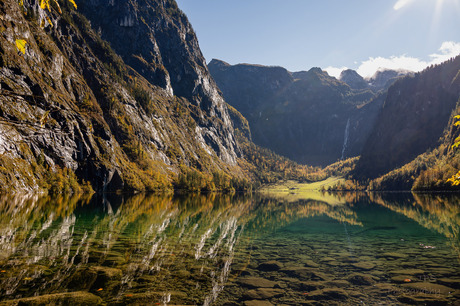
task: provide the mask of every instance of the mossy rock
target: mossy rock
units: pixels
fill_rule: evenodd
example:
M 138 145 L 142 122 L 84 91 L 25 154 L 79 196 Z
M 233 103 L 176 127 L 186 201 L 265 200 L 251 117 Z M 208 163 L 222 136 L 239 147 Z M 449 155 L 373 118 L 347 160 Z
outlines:
M 57 293 L 39 296 L 19 299 L 7 301 L 4 301 L 0 304 L 5 305 L 25 305 L 29 306 L 40 305 L 71 305 L 75 306 L 84 305 L 102 305 L 102 299 L 95 295 L 88 292 L 78 291 L 74 292 Z

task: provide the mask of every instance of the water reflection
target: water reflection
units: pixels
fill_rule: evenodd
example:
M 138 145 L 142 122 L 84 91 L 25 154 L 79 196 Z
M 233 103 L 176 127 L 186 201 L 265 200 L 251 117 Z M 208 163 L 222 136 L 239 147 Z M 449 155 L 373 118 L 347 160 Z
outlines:
M 77 299 L 88 303 L 129 304 L 247 304 L 260 300 L 294 305 L 311 300 L 336 300 L 349 305 L 371 299 L 388 299 L 391 303 L 415 297 L 400 293 L 405 280 L 423 275 L 433 277 L 429 283 L 454 290 L 460 286 L 459 263 L 451 258 L 459 255 L 459 233 L 460 215 L 457 197 L 431 197 L 427 195 L 371 195 L 351 193 L 335 195 L 329 194 L 323 198 L 291 202 L 255 196 L 202 196 L 176 197 L 139 194 L 132 196 L 99 195 L 92 198 L 62 197 L 57 198 L 30 196 L 0 197 L 0 298 L 6 300 L 46 304 L 52 302 L 66 303 Z M 454 300 L 454 292 L 441 296 L 444 301 Z M 420 242 L 434 249 L 420 249 Z M 447 258 L 445 264 L 437 262 L 440 257 Z M 423 271 L 409 271 L 418 265 Z M 409 260 L 408 253 L 418 260 Z M 368 285 L 375 289 L 371 294 Z
M 394 194 L 388 193 L 386 194 L 372 194 L 371 199 L 378 204 L 406 217 L 415 221 L 423 227 L 437 232 L 447 238 L 452 248 L 455 249 L 460 259 L 460 199 L 458 195 L 449 193 L 439 194 L 413 193 L 415 194 Z
M 155 300 L 164 304 L 179 297 L 193 303 L 208 304 L 214 301 L 226 282 L 234 254 L 234 248 L 245 225 L 240 220 L 250 206 L 249 198 L 231 202 L 230 197 L 195 197 L 175 199 L 164 197 L 138 195 L 125 199 L 112 201 L 106 198 L 97 199 L 60 198 L 56 199 L 32 197 L 1 198 L 1 208 L 1 272 L 0 295 L 5 298 L 18 298 L 35 295 L 41 295 L 69 290 L 81 290 L 95 292 L 108 301 L 125 303 L 130 300 L 145 303 Z

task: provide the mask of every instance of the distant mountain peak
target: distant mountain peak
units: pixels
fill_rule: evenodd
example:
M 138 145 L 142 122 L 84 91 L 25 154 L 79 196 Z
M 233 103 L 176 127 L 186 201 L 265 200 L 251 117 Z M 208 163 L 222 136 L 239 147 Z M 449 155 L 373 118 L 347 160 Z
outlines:
M 409 70 L 399 69 L 395 69 L 379 68 L 374 74 L 372 77 L 366 78 L 370 81 L 375 80 L 379 78 L 386 77 L 394 77 L 405 76 L 405 75 L 413 73 L 413 72 Z
M 342 71 L 339 77 L 339 80 L 343 80 L 345 78 L 353 78 L 360 79 L 364 80 L 364 78 L 356 71 L 352 69 L 347 69 Z
M 294 79 L 307 80 L 312 80 L 312 78 L 321 79 L 329 78 L 333 78 L 325 71 L 318 67 L 313 67 L 307 71 L 303 71 L 293 72 L 291 73 Z
M 397 70 L 381 68 L 381 69 L 377 70 L 372 77 L 368 78 L 367 80 L 370 86 L 375 88 L 378 89 L 388 89 L 390 85 L 394 83 L 395 80 L 399 78 L 414 73 L 408 70 L 398 69 Z
M 319 67 L 313 67 L 308 71 L 310 72 L 314 72 L 323 74 L 325 72 Z
M 209 62 L 208 66 L 210 65 L 214 65 L 218 67 L 227 67 L 231 66 L 230 64 L 222 60 L 218 59 L 213 59 Z
M 368 83 L 365 80 L 361 75 L 359 75 L 357 71 L 351 69 L 347 69 L 342 71 L 340 75 L 339 80 L 349 85 L 351 88 L 356 89 L 365 89 L 369 87 Z
M 408 75 L 412 74 L 413 72 L 406 70 L 401 69 L 395 70 L 382 68 L 377 70 L 372 77 L 364 78 L 356 71 L 352 69 L 347 69 L 342 71 L 340 75 L 339 80 L 345 83 L 354 89 L 360 90 L 365 89 L 370 89 L 375 92 L 379 91 L 383 89 L 387 89 L 399 78 Z

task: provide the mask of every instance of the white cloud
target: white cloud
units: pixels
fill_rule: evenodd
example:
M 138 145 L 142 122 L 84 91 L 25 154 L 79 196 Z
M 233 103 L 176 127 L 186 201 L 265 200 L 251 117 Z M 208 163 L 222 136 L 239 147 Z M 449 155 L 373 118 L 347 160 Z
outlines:
M 453 41 L 449 41 L 447 42 L 443 42 L 441 46 L 438 51 L 442 52 L 440 53 L 442 54 L 432 54 L 429 56 L 433 59 L 432 60 L 430 64 L 438 64 L 443 62 L 455 56 L 460 54 L 460 43 L 452 42 Z
M 442 44 L 437 53 L 429 55 L 432 60 L 426 61 L 405 55 L 399 56 L 394 56 L 387 58 L 382 57 L 370 58 L 362 63 L 357 70 L 358 73 L 365 78 L 373 76 L 375 72 L 379 70 L 390 69 L 398 70 L 399 69 L 408 70 L 418 72 L 433 64 L 438 64 L 460 54 L 460 43 L 450 41 L 442 43 Z
M 422 70 L 429 65 L 428 63 L 419 59 L 413 57 L 409 57 L 405 55 L 400 56 L 393 56 L 389 58 L 378 57 L 374 58 L 370 58 L 366 61 L 362 62 L 357 71 L 360 75 L 366 78 L 373 76 L 376 71 L 389 69 L 396 70 L 400 69 L 404 70 L 408 70 L 416 72 Z
M 448 42 L 443 42 L 437 53 L 429 55 L 430 60 L 427 61 L 405 55 L 397 56 L 392 56 L 388 58 L 380 57 L 371 57 L 367 60 L 362 62 L 356 70 L 359 74 L 365 78 L 371 78 L 377 71 L 386 69 L 401 70 L 409 70 L 415 72 L 421 71 L 431 65 L 439 64 L 447 60 L 460 54 L 460 42 L 446 41 Z M 342 71 L 349 68 L 345 67 L 341 67 L 341 68 L 329 66 L 329 67 L 322 69 L 328 72 L 328 74 L 338 79 Z
M 394 4 L 393 9 L 395 10 L 399 10 L 405 6 L 406 6 L 415 0 L 399 0 Z
M 330 66 L 329 67 L 322 69 L 325 71 L 331 76 L 335 77 L 335 78 L 339 79 L 340 75 L 342 71 L 348 69 L 347 67 L 343 67 L 339 68 Z

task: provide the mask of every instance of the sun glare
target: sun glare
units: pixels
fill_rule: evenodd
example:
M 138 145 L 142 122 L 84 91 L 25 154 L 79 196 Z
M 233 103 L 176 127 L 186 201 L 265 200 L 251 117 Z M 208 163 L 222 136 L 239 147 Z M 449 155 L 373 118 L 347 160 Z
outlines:
M 435 3 L 436 11 L 441 11 L 443 6 L 445 3 L 449 3 L 455 6 L 455 7 L 458 11 L 460 6 L 459 4 L 460 2 L 459 0 L 430 0 L 429 2 Z M 397 0 L 392 8 L 396 11 L 408 6 L 413 3 L 418 2 L 420 2 L 420 0 Z
M 431 30 L 430 37 L 433 37 L 438 32 L 440 25 L 443 21 L 443 16 L 446 12 L 446 10 L 452 10 L 457 12 L 460 17 L 460 0 L 436 0 L 434 11 L 431 24 Z
M 405 6 L 406 6 L 415 0 L 398 0 L 393 7 L 394 10 L 399 10 Z

